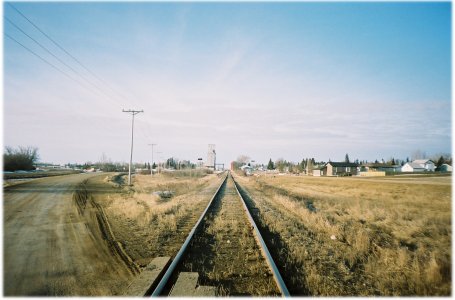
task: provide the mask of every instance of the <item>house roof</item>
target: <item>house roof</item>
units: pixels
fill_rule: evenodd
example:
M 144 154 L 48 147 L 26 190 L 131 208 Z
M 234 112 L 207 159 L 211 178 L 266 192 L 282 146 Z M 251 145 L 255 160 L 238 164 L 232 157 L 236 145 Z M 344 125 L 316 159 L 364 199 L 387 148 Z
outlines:
M 333 166 L 334 167 L 356 167 L 359 165 L 355 163 L 338 162 L 328 162 L 327 165 L 329 164 Z
M 364 166 L 375 168 L 380 168 L 378 167 L 387 168 L 393 168 L 402 167 L 398 165 L 391 165 L 380 163 L 370 163 L 372 164 L 367 164 Z
M 411 162 L 413 163 L 420 164 L 424 164 L 423 165 L 429 162 L 430 162 L 434 163 L 430 160 L 428 159 L 418 159 L 420 160 L 415 160 Z
M 252 169 L 252 167 L 247 165 L 244 165 L 239 168 L 243 170 L 246 169 Z
M 410 166 L 414 169 L 423 169 L 425 168 L 424 165 L 420 164 L 422 163 L 409 162 L 407 163 L 406 164 Z
M 447 164 L 443 164 L 438 168 L 437 169 L 441 171 L 441 170 L 444 171 L 451 171 L 453 170 L 452 166 L 451 166 Z

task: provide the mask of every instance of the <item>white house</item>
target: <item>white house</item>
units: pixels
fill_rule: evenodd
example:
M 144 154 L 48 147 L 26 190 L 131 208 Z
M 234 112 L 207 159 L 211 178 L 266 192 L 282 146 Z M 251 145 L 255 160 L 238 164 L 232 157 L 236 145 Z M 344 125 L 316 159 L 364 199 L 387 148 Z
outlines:
M 244 165 L 239 168 L 243 171 L 244 171 L 247 176 L 252 175 L 253 171 L 253 168 L 252 167 L 247 165 Z
M 402 166 L 401 171 L 404 172 L 424 172 L 425 170 L 425 169 L 422 165 L 411 162 L 409 162 Z
M 423 159 L 421 160 L 415 160 L 411 162 L 406 163 L 401 169 L 402 172 L 434 172 L 435 170 L 435 164 L 430 160 Z
M 420 160 L 414 160 L 413 163 L 415 163 L 423 165 L 426 171 L 429 171 L 434 172 L 435 170 L 435 165 L 433 161 L 427 159 L 424 159 Z

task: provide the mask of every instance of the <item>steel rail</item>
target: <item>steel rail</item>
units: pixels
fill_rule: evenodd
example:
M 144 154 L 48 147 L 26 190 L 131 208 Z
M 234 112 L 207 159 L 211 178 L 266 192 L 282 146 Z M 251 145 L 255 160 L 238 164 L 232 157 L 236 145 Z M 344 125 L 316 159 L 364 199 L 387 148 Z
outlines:
M 272 257 L 260 233 L 260 232 L 251 215 L 245 201 L 242 196 L 238 188 L 239 184 L 234 180 L 233 176 L 229 174 L 233 180 L 235 188 L 239 196 L 242 201 L 243 206 L 250 222 L 254 229 L 254 234 L 256 239 L 259 243 L 261 247 L 260 247 L 263 254 L 266 259 L 268 265 L 272 272 L 275 281 L 280 291 L 284 297 L 290 297 L 290 294 Z
M 192 239 L 199 226 L 206 214 L 209 208 L 214 200 L 218 195 L 221 188 L 226 182 L 229 175 L 229 171 L 226 176 L 214 194 L 214 195 L 207 206 L 203 212 L 195 225 L 190 232 L 184 243 L 178 252 L 155 289 L 151 295 L 153 297 L 159 296 L 166 285 L 168 281 L 182 257 L 185 252 L 187 247 Z

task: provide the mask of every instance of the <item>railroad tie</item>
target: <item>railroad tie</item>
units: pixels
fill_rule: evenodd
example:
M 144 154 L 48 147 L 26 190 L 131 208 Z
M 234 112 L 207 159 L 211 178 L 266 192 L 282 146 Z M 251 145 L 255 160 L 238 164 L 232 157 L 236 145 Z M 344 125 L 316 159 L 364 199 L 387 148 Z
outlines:
M 155 257 L 147 266 L 132 282 L 124 293 L 123 296 L 137 296 L 142 297 L 148 294 L 151 288 L 157 285 L 157 281 L 161 278 L 161 275 L 165 270 L 170 261 L 170 257 Z
M 169 296 L 174 297 L 194 296 L 199 297 L 205 297 L 216 296 L 216 287 L 210 286 L 199 286 L 197 285 L 199 274 L 196 272 L 181 272 L 174 286 L 173 287 Z

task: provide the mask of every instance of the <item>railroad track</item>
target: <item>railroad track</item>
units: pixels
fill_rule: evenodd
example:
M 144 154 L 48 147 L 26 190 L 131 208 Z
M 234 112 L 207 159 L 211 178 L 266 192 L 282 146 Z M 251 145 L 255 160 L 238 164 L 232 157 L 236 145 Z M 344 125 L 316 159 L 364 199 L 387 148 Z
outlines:
M 156 287 L 152 292 L 152 296 L 263 296 L 290 296 L 286 286 L 245 203 L 231 174 L 228 172 L 224 179 L 166 271 Z

